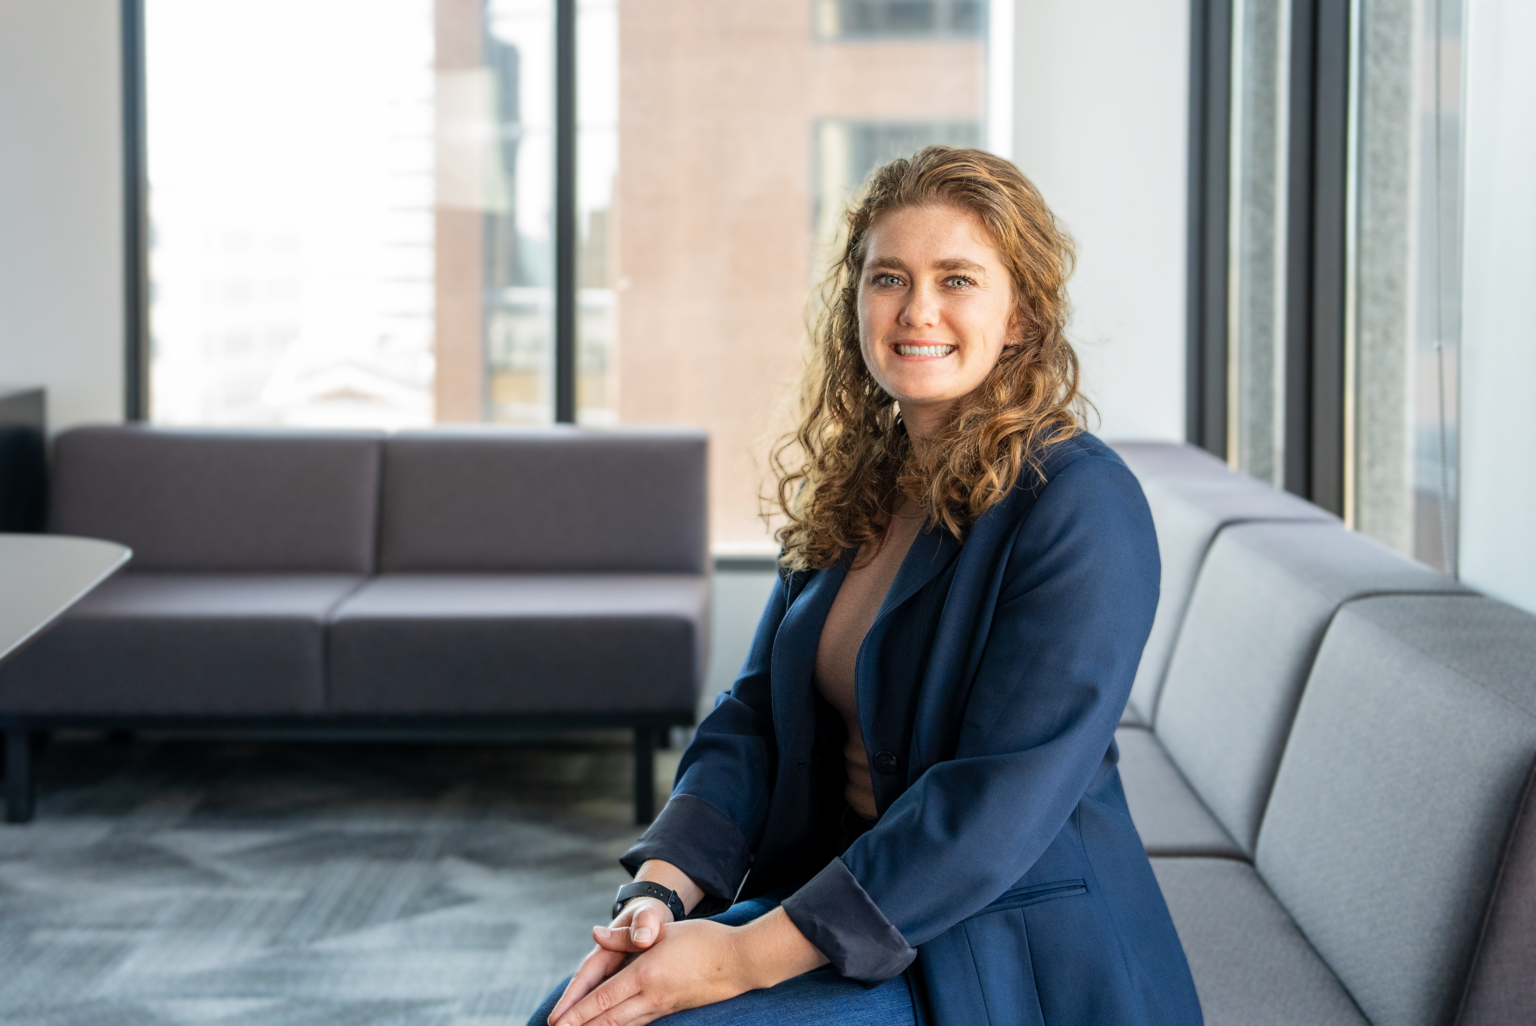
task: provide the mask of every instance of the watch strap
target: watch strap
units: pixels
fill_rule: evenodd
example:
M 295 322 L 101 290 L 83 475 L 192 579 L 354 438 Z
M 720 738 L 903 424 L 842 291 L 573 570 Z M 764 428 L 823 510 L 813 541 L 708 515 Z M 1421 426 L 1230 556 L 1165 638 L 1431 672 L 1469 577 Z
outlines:
M 625 903 L 637 897 L 650 897 L 662 901 L 672 913 L 675 921 L 681 921 L 685 918 L 686 912 L 683 903 L 675 891 L 650 881 L 635 881 L 618 888 L 612 914 L 616 918 L 620 913 Z

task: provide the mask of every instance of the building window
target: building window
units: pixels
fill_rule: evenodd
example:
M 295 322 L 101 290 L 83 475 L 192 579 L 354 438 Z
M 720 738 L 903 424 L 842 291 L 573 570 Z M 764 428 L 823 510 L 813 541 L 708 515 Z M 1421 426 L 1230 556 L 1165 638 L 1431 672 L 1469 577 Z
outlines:
M 815 0 L 817 34 L 826 39 L 844 39 L 910 37 L 922 38 L 945 37 L 984 37 L 987 19 L 987 0 Z
M 410 426 L 446 422 L 546 423 L 554 419 L 555 0 L 145 0 L 151 295 L 150 418 L 161 423 Z M 768 440 L 789 426 L 788 399 L 805 350 L 805 300 L 820 271 L 822 232 L 876 164 L 931 142 L 978 144 L 986 105 L 985 5 L 971 1 L 764 4 L 742 0 L 576 0 L 576 421 L 583 425 L 686 424 L 711 432 L 711 528 L 717 549 L 767 551 L 772 543 L 759 515 Z

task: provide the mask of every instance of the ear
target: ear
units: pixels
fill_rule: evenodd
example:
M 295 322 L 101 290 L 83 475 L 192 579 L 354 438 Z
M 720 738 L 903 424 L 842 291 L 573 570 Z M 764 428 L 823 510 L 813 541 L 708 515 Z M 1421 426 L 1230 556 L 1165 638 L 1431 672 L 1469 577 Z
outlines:
M 1017 308 L 1006 326 L 1004 348 L 1020 347 L 1024 344 L 1025 326 L 1028 322 L 1028 316 L 1026 311 Z

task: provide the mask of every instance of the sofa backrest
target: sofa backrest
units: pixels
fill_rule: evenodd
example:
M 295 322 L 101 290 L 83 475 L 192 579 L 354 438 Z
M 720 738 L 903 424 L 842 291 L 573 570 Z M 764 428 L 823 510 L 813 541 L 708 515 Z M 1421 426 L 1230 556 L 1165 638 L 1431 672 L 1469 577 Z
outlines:
M 385 572 L 705 572 L 707 568 L 706 479 L 706 436 L 698 431 L 653 429 L 596 430 L 551 428 L 535 430 L 450 429 L 404 432 L 385 441 L 379 562 Z
M 1425 1026 L 1455 1022 L 1468 970 L 1484 926 L 1502 861 L 1520 848 L 1507 843 L 1536 755 L 1536 617 L 1481 597 L 1396 596 L 1359 600 L 1340 609 L 1324 640 L 1298 710 L 1258 841 L 1256 866 L 1274 893 L 1375 1026 Z M 1524 959 L 1536 948 L 1536 917 L 1524 916 Z M 1532 975 L 1529 961 L 1515 985 Z M 1512 874 L 1530 879 L 1530 866 Z
M 127 545 L 135 552 L 131 569 L 155 571 L 372 572 L 382 435 L 376 432 L 182 429 L 133 425 L 79 428 L 64 432 L 54 441 L 48 524 L 50 532 L 108 539 Z
M 1264 809 L 1300 694 L 1326 628 L 1340 605 L 1353 598 L 1374 594 L 1465 591 L 1457 582 L 1335 523 L 1250 523 L 1229 526 L 1215 539 L 1201 569 L 1167 673 L 1154 722 L 1156 735 L 1191 785 L 1243 849 L 1252 855 Z
M 1334 517 L 1312 504 L 1242 474 L 1205 474 L 1146 476 L 1140 480 L 1153 517 L 1161 556 L 1160 596 L 1154 622 L 1137 671 L 1129 701 L 1130 710 L 1144 725 L 1152 722 L 1168 664 L 1200 566 L 1214 537 L 1227 525 L 1252 521 L 1301 521 L 1337 523 Z
M 1140 480 L 1145 481 L 1156 477 L 1187 476 L 1229 478 L 1238 473 L 1230 468 L 1225 461 L 1205 450 L 1187 443 L 1120 441 L 1113 441 L 1108 443 Z

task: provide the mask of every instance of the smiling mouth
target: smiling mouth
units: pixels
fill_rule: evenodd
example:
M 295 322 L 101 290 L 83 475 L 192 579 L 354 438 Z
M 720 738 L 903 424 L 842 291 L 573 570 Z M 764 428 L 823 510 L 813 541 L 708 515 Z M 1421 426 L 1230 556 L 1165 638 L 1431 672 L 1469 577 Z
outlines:
M 894 346 L 897 355 L 905 357 L 944 357 L 953 352 L 958 346 L 949 344 L 911 344 L 899 343 Z

